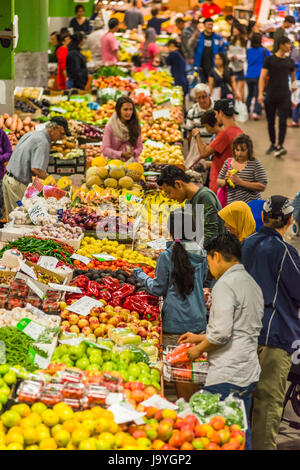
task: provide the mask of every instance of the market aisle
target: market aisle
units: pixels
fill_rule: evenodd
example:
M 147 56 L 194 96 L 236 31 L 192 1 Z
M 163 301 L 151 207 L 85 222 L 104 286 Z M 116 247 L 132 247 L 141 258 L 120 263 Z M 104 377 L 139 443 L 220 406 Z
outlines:
M 289 152 L 280 159 L 276 159 L 273 155 L 266 155 L 266 150 L 269 146 L 266 120 L 264 119 L 261 121 L 249 121 L 239 126 L 253 139 L 254 145 L 255 155 L 262 163 L 268 175 L 268 183 L 267 190 L 263 194 L 264 198 L 279 193 L 293 199 L 300 188 L 300 180 L 299 176 L 300 160 L 299 146 L 300 142 L 300 129 L 292 129 L 288 128 L 284 147 Z

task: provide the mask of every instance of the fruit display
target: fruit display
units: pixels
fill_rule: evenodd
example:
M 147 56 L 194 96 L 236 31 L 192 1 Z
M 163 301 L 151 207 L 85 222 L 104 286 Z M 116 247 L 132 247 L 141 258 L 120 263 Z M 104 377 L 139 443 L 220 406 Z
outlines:
M 147 72 L 143 71 L 137 72 L 132 74 L 132 78 L 137 82 L 141 82 L 145 84 L 150 86 L 153 85 L 158 85 L 162 87 L 170 87 L 173 83 L 173 78 L 169 73 L 169 72 L 164 70 L 158 71 L 154 70 L 156 71 L 151 71 Z
M 127 77 L 129 72 L 125 69 L 117 66 L 103 66 L 97 71 L 93 74 L 93 78 L 104 77 L 108 78 L 109 77 Z
M 143 164 L 147 161 L 162 164 L 168 164 L 172 165 L 179 164 L 184 164 L 183 150 L 181 145 L 171 145 L 166 143 L 160 148 L 153 147 L 151 144 L 144 143 L 143 147 L 143 151 L 139 157 L 139 161 Z
M 106 262 L 93 259 L 86 265 L 78 260 L 73 261 L 76 268 L 74 271 L 74 276 L 77 275 L 86 274 L 89 278 L 89 274 L 92 276 L 98 274 L 99 278 L 105 274 L 105 275 L 118 278 L 120 282 L 127 282 L 134 285 L 138 289 L 139 284 L 136 280 L 132 275 L 132 270 L 136 267 L 142 268 L 144 272 L 148 275 L 153 278 L 154 276 L 154 269 L 150 266 L 138 265 L 140 264 L 133 265 L 133 264 L 121 259 L 117 259 L 116 261 L 110 261 Z
M 173 143 L 178 142 L 182 140 L 182 133 L 177 124 L 166 121 L 161 120 L 160 122 L 157 122 L 151 125 L 147 123 L 142 126 L 142 138 L 144 142 L 148 139 L 165 143 Z
M 15 91 L 15 98 L 20 98 L 39 99 L 40 96 L 43 90 L 42 88 L 38 87 L 27 87 L 21 88 L 23 87 L 18 87 Z
M 67 119 L 79 120 L 85 122 L 94 121 L 94 112 L 88 106 L 87 102 L 67 101 L 61 101 L 54 107 L 50 107 L 50 118 L 61 115 Z
M 144 169 L 140 163 L 133 163 L 123 166 L 117 166 L 112 163 L 115 161 L 110 161 L 107 166 L 94 166 L 94 163 L 86 172 L 86 184 L 89 189 L 94 185 L 101 186 L 108 188 L 121 188 L 130 190 L 135 188 L 139 190 L 141 189 L 139 184 L 142 178 Z
M 105 126 L 108 122 L 113 113 L 114 115 L 116 102 L 113 100 L 108 100 L 107 103 L 103 104 L 99 109 L 100 110 L 95 111 L 95 119 L 97 123 L 101 126 Z
M 106 238 L 101 240 L 97 240 L 91 237 L 84 237 L 81 243 L 80 249 L 76 251 L 80 255 L 86 256 L 91 258 L 93 254 L 100 253 L 104 253 L 109 254 L 114 257 L 128 260 L 129 262 L 138 263 L 144 263 L 149 265 L 155 268 L 156 262 L 149 257 L 146 257 L 142 255 L 137 251 L 132 250 L 126 247 L 127 246 L 116 241 L 110 241 Z
M 108 88 L 113 88 L 118 89 L 122 91 L 125 91 L 130 92 L 136 88 L 138 86 L 134 83 L 133 83 L 127 79 L 116 76 L 104 77 L 102 76 L 93 80 L 93 86 L 94 86 L 101 89 Z
M 82 228 L 78 227 L 69 225 L 62 222 L 57 222 L 50 225 L 46 225 L 41 228 L 34 229 L 30 234 L 39 238 L 48 238 L 78 240 L 83 234 Z
M 37 108 L 25 101 L 21 100 L 15 100 L 14 106 L 16 111 L 17 110 L 20 111 L 24 113 L 34 114 L 35 113 Z

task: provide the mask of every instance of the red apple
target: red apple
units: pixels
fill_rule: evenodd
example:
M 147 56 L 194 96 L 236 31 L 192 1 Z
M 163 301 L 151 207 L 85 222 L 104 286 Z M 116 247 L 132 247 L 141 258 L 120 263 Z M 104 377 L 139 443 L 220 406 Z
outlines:
M 69 317 L 70 313 L 68 310 L 62 310 L 61 314 L 60 312 L 60 317 L 63 319 L 67 319 Z
M 76 334 L 80 333 L 80 329 L 79 328 L 77 325 L 73 325 L 70 327 L 70 331 L 73 333 L 77 333 Z
M 86 336 L 92 333 L 92 331 L 90 327 L 85 327 L 82 329 L 82 333 Z
M 105 333 L 103 326 L 104 325 L 102 325 L 98 326 L 96 329 L 95 327 L 94 334 L 97 337 L 103 337 Z
M 89 326 L 89 321 L 86 319 L 80 319 L 78 322 L 78 327 L 82 329 L 83 328 Z

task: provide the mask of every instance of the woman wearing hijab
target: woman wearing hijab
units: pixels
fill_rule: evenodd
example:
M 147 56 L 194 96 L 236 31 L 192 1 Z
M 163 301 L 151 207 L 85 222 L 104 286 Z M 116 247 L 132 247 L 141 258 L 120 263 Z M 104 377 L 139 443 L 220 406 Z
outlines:
M 241 201 L 235 201 L 228 205 L 218 212 L 219 217 L 224 221 L 224 225 L 228 232 L 236 236 L 239 240 L 241 242 L 251 235 L 256 232 L 256 223 L 251 210 L 249 206 L 245 202 Z
M 145 42 L 141 44 L 140 50 L 141 52 L 141 63 L 143 68 L 147 68 L 152 69 L 156 66 L 158 66 L 160 62 L 160 58 L 159 49 L 155 42 L 156 38 L 156 33 L 154 28 L 148 28 L 145 33 Z
M 130 159 L 138 162 L 138 156 L 141 154 L 143 146 L 142 145 L 141 130 L 134 103 L 130 98 L 124 96 L 119 98 L 116 104 L 116 112 L 115 112 L 106 126 L 104 132 L 102 146 L 102 151 L 105 157 L 122 159 L 126 161 Z

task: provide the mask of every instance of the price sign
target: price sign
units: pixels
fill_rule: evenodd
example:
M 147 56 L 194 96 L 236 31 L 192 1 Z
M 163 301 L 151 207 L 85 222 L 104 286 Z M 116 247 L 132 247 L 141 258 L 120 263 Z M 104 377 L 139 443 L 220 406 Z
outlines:
M 30 346 L 28 353 L 28 355 L 32 363 L 36 364 L 39 368 L 43 369 L 47 369 L 50 362 L 50 358 L 45 358 L 36 353 L 36 351 L 32 348 Z
M 140 418 L 146 414 L 144 413 L 140 413 L 136 411 L 132 408 L 133 409 L 129 409 L 126 405 L 115 403 L 115 404 L 109 407 L 108 410 L 112 412 L 114 416 L 114 421 L 118 424 L 122 424 L 127 422 L 134 421 Z
M 79 255 L 75 253 L 70 257 L 73 259 L 75 259 L 85 264 L 86 265 L 88 265 L 91 261 L 91 259 L 87 257 Z
M 82 293 L 82 291 L 79 287 L 73 286 L 62 285 L 53 283 L 49 283 L 49 287 L 52 289 L 62 291 L 74 293 Z
M 146 140 L 145 144 L 155 148 L 159 148 L 160 149 L 164 147 L 164 144 L 161 142 L 157 142 L 149 139 L 147 140 Z
M 36 274 L 32 268 L 27 265 L 27 264 L 20 260 L 19 259 L 19 263 L 21 271 L 22 271 L 29 276 L 34 279 L 37 280 L 37 278 Z
M 127 193 L 125 197 L 127 201 L 136 202 L 141 202 L 144 201 L 140 198 L 132 194 L 128 193 Z
M 27 281 L 26 281 L 28 286 L 32 291 L 36 293 L 36 295 L 42 299 L 43 300 L 46 295 L 45 291 L 41 288 L 40 289 L 39 285 L 44 288 L 44 285 L 35 281 L 36 282 L 29 280 L 31 279 L 27 279 Z
M 41 256 L 39 259 L 37 264 L 42 267 L 51 271 L 55 269 L 57 265 L 58 261 L 56 258 L 49 256 Z
M 92 254 L 92 256 L 93 256 L 100 261 L 112 261 L 118 259 L 108 254 L 104 253 L 99 253 L 101 254 Z
M 32 305 L 28 303 L 27 303 L 25 307 L 26 309 L 34 315 L 35 315 L 39 318 L 46 320 L 48 319 L 48 315 L 43 312 L 37 308 Z
M 147 247 L 148 246 L 153 249 L 158 251 L 159 250 L 164 250 L 166 249 L 166 245 L 167 241 L 165 238 L 161 238 L 147 243 Z
M 166 109 L 156 110 L 153 111 L 153 119 L 154 121 L 158 119 L 165 119 L 170 120 L 171 118 L 170 111 L 167 107 Z
M 52 107 L 50 107 L 50 111 L 58 112 L 59 113 L 64 114 L 68 111 L 66 110 L 65 109 L 54 106 Z
M 36 225 L 40 217 L 48 217 L 48 215 L 49 215 L 42 202 L 39 202 L 34 205 L 28 211 L 29 216 L 33 224 Z
M 46 330 L 46 328 L 39 324 L 27 318 L 24 318 L 17 323 L 16 328 L 17 328 L 32 339 L 37 340 L 40 335 Z
M 104 306 L 102 302 L 92 298 L 88 296 L 85 296 L 80 299 L 71 305 L 67 307 L 67 310 L 69 310 L 73 312 L 82 316 L 88 316 L 93 307 L 99 307 Z

